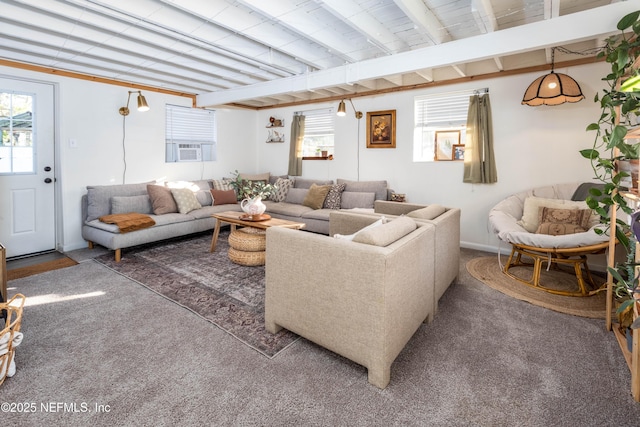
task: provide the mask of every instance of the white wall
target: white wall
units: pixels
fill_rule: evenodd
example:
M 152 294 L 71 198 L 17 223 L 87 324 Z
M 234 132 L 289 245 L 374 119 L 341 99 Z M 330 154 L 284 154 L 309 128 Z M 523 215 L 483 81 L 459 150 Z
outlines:
M 122 184 L 124 171 L 123 152 L 123 118 L 117 110 L 126 104 L 129 88 L 4 67 L 0 67 L 0 74 L 9 78 L 13 76 L 57 83 L 58 89 L 56 120 L 58 137 L 56 141 L 57 164 L 58 220 L 57 231 L 59 248 L 65 251 L 86 247 L 86 243 L 81 236 L 81 217 L 80 200 L 88 185 Z M 255 169 L 256 157 L 253 149 L 246 149 L 255 145 L 255 110 L 217 110 L 218 126 L 218 160 L 213 162 L 189 163 L 165 163 L 165 104 L 191 106 L 192 99 L 147 91 L 142 91 L 151 109 L 146 113 L 137 112 L 136 94 L 133 94 L 129 105 L 131 112 L 126 118 L 126 183 L 146 182 L 158 179 L 175 180 L 193 180 L 227 176 L 236 169 L 242 170 Z M 69 139 L 77 140 L 77 148 L 70 148 Z
M 359 180 L 387 179 L 391 188 L 400 193 L 406 193 L 408 201 L 428 204 L 435 203 L 462 208 L 461 239 L 464 247 L 497 251 L 498 242 L 488 225 L 488 211 L 507 195 L 534 187 L 557 183 L 590 181 L 593 176 L 589 161 L 580 156 L 579 150 L 591 147 L 595 134 L 584 131 L 588 124 L 597 120 L 600 112 L 593 100 L 594 95 L 604 87 L 601 77 L 607 73 L 608 64 L 600 63 L 556 70 L 571 75 L 581 86 L 586 99 L 578 103 L 555 106 L 528 107 L 520 104 L 525 90 L 533 80 L 544 73 L 534 73 L 369 97 L 354 98 L 355 107 L 364 113 L 365 118 L 359 121 L 355 119 L 351 106 L 347 102 L 347 116 L 336 119 L 335 136 L 335 161 L 303 161 L 303 178 L 357 179 L 358 159 L 359 152 Z M 413 106 L 415 96 L 450 92 L 488 87 L 491 99 L 494 131 L 494 145 L 499 181 L 495 184 L 474 185 L 462 183 L 463 162 L 430 162 L 416 163 L 412 162 Z M 259 171 L 286 174 L 290 139 L 288 131 L 285 144 L 266 144 L 266 125 L 270 115 L 285 119 L 289 124 L 294 111 L 337 106 L 338 102 L 260 111 L 258 115 L 258 137 Z M 365 112 L 396 109 L 396 149 L 366 149 Z
M 396 110 L 397 149 L 366 149 L 364 120 L 357 121 L 348 102 L 346 117 L 336 119 L 335 161 L 304 161 L 303 177 L 325 179 L 338 178 L 368 180 L 386 179 L 395 191 L 407 194 L 408 201 L 419 203 L 437 203 L 462 209 L 462 246 L 496 251 L 498 241 L 488 227 L 488 210 L 507 195 L 533 187 L 555 183 L 590 180 L 593 174 L 588 161 L 577 152 L 592 145 L 593 134 L 585 132 L 586 126 L 600 116 L 592 96 L 604 86 L 600 80 L 609 66 L 601 63 L 557 70 L 572 75 L 580 84 L 587 99 L 578 103 L 549 107 L 531 107 L 519 105 L 527 86 L 542 73 L 527 74 L 461 84 L 354 99 L 355 106 L 366 115 L 366 111 Z M 336 102 L 267 110 L 218 109 L 218 158 L 216 162 L 168 164 L 164 162 L 165 104 L 190 106 L 190 99 L 147 91 L 143 92 L 151 108 L 147 113 L 137 112 L 135 95 L 130 102 L 131 113 L 126 120 L 126 183 L 142 182 L 162 178 L 169 180 L 194 180 L 202 178 L 221 178 L 236 170 L 253 173 L 268 171 L 278 175 L 287 173 L 291 118 L 294 111 L 338 106 Z M 59 87 L 58 132 L 57 148 L 58 158 L 57 182 L 59 197 L 59 247 L 66 251 L 87 246 L 81 237 L 80 200 L 88 185 L 122 184 L 122 119 L 117 110 L 126 103 L 128 88 L 3 67 L 0 74 L 57 83 Z M 498 183 L 489 185 L 462 184 L 462 162 L 436 162 L 416 163 L 412 162 L 413 100 L 416 95 L 489 87 L 492 104 Z M 266 143 L 268 118 L 273 115 L 286 120 L 286 143 Z M 69 148 L 69 138 L 77 140 L 78 148 Z

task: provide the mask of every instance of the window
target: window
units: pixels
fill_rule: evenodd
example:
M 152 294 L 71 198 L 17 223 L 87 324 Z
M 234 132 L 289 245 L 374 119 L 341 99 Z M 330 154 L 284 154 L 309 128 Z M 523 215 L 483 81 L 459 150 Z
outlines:
M 10 92 L 0 92 L 0 174 L 34 173 L 33 125 L 34 121 L 33 114 L 34 96 L 30 95 Z
M 300 112 L 305 116 L 305 128 L 303 142 L 303 158 L 314 157 L 319 157 L 326 158 L 334 155 L 334 123 L 335 115 L 333 109 L 324 109 L 320 110 L 313 110 Z
M 414 101 L 415 120 L 414 135 L 414 149 L 413 158 L 414 162 L 432 161 L 436 160 L 436 151 L 439 159 L 461 159 L 462 147 L 452 147 L 450 136 L 460 134 L 459 145 L 465 145 L 466 127 L 469 99 L 477 90 L 464 91 L 434 95 L 416 97 Z M 436 132 L 446 136 L 446 147 L 436 147 Z M 447 153 L 443 153 L 443 148 L 447 148 Z M 450 156 L 448 150 L 451 150 Z
M 166 105 L 166 162 L 189 162 L 212 161 L 216 160 L 216 143 L 217 133 L 215 111 L 211 110 L 191 108 L 171 105 Z

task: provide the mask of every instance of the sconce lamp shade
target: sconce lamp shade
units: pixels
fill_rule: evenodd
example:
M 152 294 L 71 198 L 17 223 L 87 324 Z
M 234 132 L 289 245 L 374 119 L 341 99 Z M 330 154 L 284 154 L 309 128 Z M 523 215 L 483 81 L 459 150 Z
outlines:
M 566 102 L 575 103 L 585 98 L 578 83 L 568 75 L 552 71 L 550 73 L 540 77 L 530 84 L 525 93 L 522 102 L 523 105 L 535 106 L 542 105 L 558 105 Z
M 137 102 L 138 106 L 137 110 L 141 112 L 145 112 L 150 109 L 147 103 L 145 97 L 141 93 L 141 91 L 129 91 L 128 94 L 126 106 L 120 108 L 118 113 L 126 117 L 130 112 L 129 107 L 130 97 L 132 93 L 138 93 Z
M 138 111 L 143 112 L 145 112 L 149 110 L 150 109 L 148 105 L 144 96 L 140 93 L 139 94 L 137 99 L 138 107 Z
M 621 84 L 620 89 L 621 92 L 627 92 L 640 91 L 640 75 L 636 75 L 626 80 Z
M 346 115 L 346 107 L 343 99 L 342 101 L 340 101 L 337 113 L 338 116 L 342 116 L 341 117 Z

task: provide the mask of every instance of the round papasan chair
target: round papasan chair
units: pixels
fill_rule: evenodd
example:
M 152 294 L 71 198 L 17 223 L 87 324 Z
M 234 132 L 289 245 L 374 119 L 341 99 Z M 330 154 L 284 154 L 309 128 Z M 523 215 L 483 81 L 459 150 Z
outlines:
M 568 183 L 536 188 L 514 194 L 501 201 L 490 210 L 489 221 L 493 230 L 501 241 L 512 245 L 512 250 L 507 262 L 502 269 L 505 274 L 525 284 L 550 293 L 569 296 L 591 296 L 604 288 L 595 284 L 587 264 L 587 255 L 604 253 L 608 247 L 609 239 L 608 232 L 600 234 L 595 232 L 596 227 L 607 232 L 607 226 L 600 223 L 600 217 L 589 209 L 584 200 L 589 194 L 589 188 L 601 185 L 596 183 Z M 577 280 L 578 291 L 562 290 L 546 287 L 540 281 L 542 265 L 547 262 L 547 270 L 560 264 L 573 266 Z M 515 266 L 531 266 L 533 269 L 530 281 L 515 275 L 509 270 Z M 588 282 L 589 287 L 583 277 L 583 269 Z M 566 217 L 566 223 L 561 222 Z M 529 259 L 523 262 L 523 257 Z M 574 212 L 567 212 L 568 208 Z M 542 225 L 538 222 L 544 220 Z

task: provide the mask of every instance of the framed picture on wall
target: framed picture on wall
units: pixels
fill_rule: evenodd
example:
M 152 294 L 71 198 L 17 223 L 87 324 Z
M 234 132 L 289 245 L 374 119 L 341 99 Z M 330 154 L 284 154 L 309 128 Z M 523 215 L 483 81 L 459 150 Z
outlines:
M 367 148 L 396 148 L 396 110 L 386 110 L 388 111 L 367 112 L 366 134 L 367 142 Z
M 453 147 L 453 160 L 459 161 L 463 161 L 464 159 L 465 149 L 465 145 L 463 144 L 454 144 Z
M 454 159 L 454 145 L 460 145 L 460 131 L 459 130 L 455 131 L 436 131 L 435 136 L 435 159 L 439 161 L 449 161 Z

